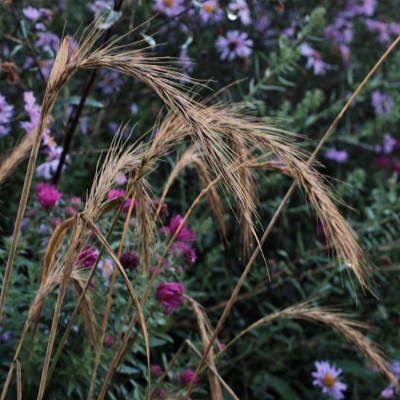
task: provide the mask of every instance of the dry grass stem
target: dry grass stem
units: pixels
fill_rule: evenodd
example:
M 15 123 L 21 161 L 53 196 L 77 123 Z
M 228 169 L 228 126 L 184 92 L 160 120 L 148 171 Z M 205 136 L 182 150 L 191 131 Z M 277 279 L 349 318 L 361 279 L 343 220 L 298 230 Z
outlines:
M 208 319 L 206 314 L 200 304 L 193 299 L 189 296 L 186 296 L 192 307 L 193 311 L 198 323 L 200 335 L 204 348 L 209 344 L 209 333 L 212 333 L 212 327 L 210 322 Z M 216 366 L 215 361 L 215 356 L 212 348 L 209 353 L 206 361 L 209 367 L 213 368 L 214 372 L 207 368 L 207 375 L 210 387 L 211 400 L 223 400 L 223 396 L 221 386 L 217 376 L 218 375 Z
M 259 320 L 248 327 L 238 335 L 240 337 L 254 329 L 268 324 L 274 320 L 282 318 L 307 320 L 313 322 L 321 322 L 333 330 L 342 334 L 356 349 L 362 353 L 370 364 L 378 369 L 382 373 L 397 387 L 399 385 L 395 377 L 388 368 L 388 364 L 381 351 L 373 341 L 360 332 L 355 328 L 362 328 L 367 329 L 366 325 L 360 322 L 352 320 L 349 315 L 339 312 L 332 308 L 326 307 L 314 307 L 308 303 L 302 303 L 289 307 L 283 310 L 279 310 Z

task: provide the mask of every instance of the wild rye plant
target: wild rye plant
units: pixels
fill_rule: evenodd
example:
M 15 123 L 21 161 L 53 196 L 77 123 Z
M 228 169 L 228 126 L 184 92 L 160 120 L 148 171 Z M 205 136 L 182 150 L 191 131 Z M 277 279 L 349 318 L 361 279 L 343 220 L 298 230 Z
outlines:
M 296 146 L 293 136 L 271 125 L 266 121 L 249 116 L 240 105 L 213 102 L 213 98 L 198 102 L 195 90 L 190 91 L 178 83 L 183 76 L 163 59 L 119 43 L 120 38 L 113 38 L 102 46 L 98 46 L 100 20 L 96 20 L 75 46 L 70 37 L 65 37 L 60 46 L 43 99 L 39 123 L 34 131 L 13 150 L 0 166 L 0 180 L 4 181 L 32 147 L 4 276 L 0 302 L 3 318 L 8 314 L 5 305 L 8 291 L 19 284 L 12 279 L 19 253 L 17 247 L 39 147 L 58 94 L 76 72 L 82 69 L 106 68 L 128 74 L 146 85 L 159 95 L 168 109 L 168 114 L 157 126 L 157 134 L 149 140 L 127 145 L 118 134 L 105 158 L 101 162 L 90 192 L 82 208 L 71 210 L 69 218 L 60 215 L 49 238 L 39 271 L 35 278 L 39 285 L 30 305 L 25 324 L 19 328 L 20 338 L 11 360 L 1 399 L 7 397 L 13 381 L 19 396 L 29 392 L 29 361 L 35 351 L 35 343 L 43 333 L 38 328 L 46 299 L 53 299 L 54 309 L 50 330 L 44 341 L 47 347 L 43 360 L 38 394 L 29 394 L 40 399 L 44 398 L 52 376 L 59 367 L 65 345 L 73 333 L 75 317 L 79 311 L 84 321 L 90 347 L 84 350 L 94 354 L 90 383 L 82 397 L 103 399 L 107 394 L 113 377 L 133 347 L 140 347 L 147 369 L 135 370 L 130 385 L 134 386 L 138 397 L 189 398 L 193 390 L 198 390 L 198 394 L 221 400 L 226 392 L 233 398 L 238 398 L 219 375 L 217 359 L 223 352 L 217 343 L 217 337 L 254 262 L 295 185 L 301 189 L 324 227 L 325 235 L 331 242 L 339 262 L 345 264 L 350 274 L 368 291 L 370 283 L 370 272 L 367 259 L 354 232 L 332 202 L 334 196 L 312 164 L 315 154 L 310 158 Z M 211 326 L 201 305 L 176 282 L 174 287 L 162 286 L 163 273 L 179 280 L 179 272 L 172 267 L 168 272 L 168 258 L 182 256 L 186 247 L 177 250 L 177 243 L 185 243 L 181 236 L 191 237 L 187 222 L 193 210 L 207 197 L 223 238 L 227 235 L 224 223 L 224 211 L 220 191 L 235 204 L 248 262 L 215 328 Z M 314 307 L 309 304 L 300 304 L 271 314 L 251 325 L 238 335 L 237 340 L 251 330 L 278 318 L 296 318 L 322 323 L 341 334 L 364 355 L 371 364 L 397 383 L 379 349 L 356 329 L 364 326 L 336 310 Z M 191 308 L 198 323 L 201 348 L 197 348 L 188 339 L 170 361 L 165 371 L 151 371 L 152 330 L 159 335 L 164 328 L 166 315 L 185 300 Z M 278 171 L 293 179 L 294 185 L 259 239 L 255 227 L 258 221 L 255 171 Z M 157 226 L 162 223 L 164 202 L 172 182 L 188 166 L 193 166 L 202 184 L 203 188 L 184 216 L 171 220 L 167 230 L 160 232 Z M 187 149 L 178 159 L 159 200 L 155 203 L 149 181 L 152 173 L 156 172 L 164 155 L 172 151 L 181 145 Z M 197 371 L 186 374 L 185 387 L 174 384 L 167 386 L 167 393 L 160 393 L 160 388 L 170 369 L 186 350 L 198 356 Z M 105 259 L 113 268 L 107 292 L 102 293 L 106 298 L 96 300 L 96 286 L 92 287 L 101 262 L 103 272 Z M 43 206 L 50 197 L 51 209 L 60 196 L 51 186 L 36 187 L 38 199 Z M 110 321 L 114 313 L 123 321 L 112 320 L 119 331 L 115 341 L 107 340 Z M 196 388 L 197 376 L 206 370 L 209 387 Z M 128 176 L 124 193 L 116 192 L 121 174 Z M 155 297 L 164 298 L 165 313 L 154 301 Z M 112 347 L 112 354 L 106 354 L 107 364 L 102 363 L 105 352 L 104 345 Z M 125 304 L 123 312 L 112 307 L 118 296 L 118 305 Z M 95 241 L 101 249 L 98 255 L 90 250 Z M 61 321 L 65 305 L 69 311 L 66 321 Z M 138 260 L 126 249 L 130 246 L 135 249 Z M 135 228 L 131 226 L 131 214 L 135 213 Z M 71 300 L 69 288 L 73 288 L 76 298 Z M 347 110 L 350 100 L 338 118 Z

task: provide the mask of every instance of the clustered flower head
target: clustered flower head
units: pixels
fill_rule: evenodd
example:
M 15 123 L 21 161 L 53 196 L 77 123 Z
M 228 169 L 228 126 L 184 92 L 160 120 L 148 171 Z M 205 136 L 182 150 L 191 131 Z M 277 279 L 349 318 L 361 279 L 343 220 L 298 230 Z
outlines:
M 122 266 L 126 269 L 130 271 L 132 271 L 136 270 L 139 264 L 140 258 L 139 256 L 129 251 L 127 251 L 122 254 L 120 258 L 120 262 Z
M 335 399 L 339 400 L 344 398 L 344 394 L 341 392 L 346 391 L 347 385 L 340 381 L 340 375 L 342 372 L 342 370 L 330 365 L 328 361 L 316 361 L 315 366 L 317 370 L 312 373 L 313 379 L 314 377 L 313 385 L 322 387 L 322 393 L 327 394 L 331 396 Z
M 196 235 L 193 229 L 188 229 L 186 223 L 184 223 L 178 233 L 176 237 L 176 240 L 186 242 L 192 242 L 196 241 Z M 182 221 L 183 221 L 183 217 L 179 215 L 173 215 L 173 216 L 170 221 L 169 227 L 169 231 L 171 235 L 174 235 L 178 230 L 178 228 Z
M 182 256 L 189 266 L 193 266 L 197 258 L 196 251 L 189 245 L 188 244 L 181 241 L 179 241 L 175 243 L 174 242 L 171 248 L 172 253 L 176 256 Z
M 125 197 L 125 191 L 123 190 L 115 189 L 111 189 L 108 193 L 107 197 L 108 199 L 109 200 L 120 197 Z M 128 198 L 125 202 L 123 206 L 123 210 L 126 212 L 129 210 L 132 199 L 130 198 Z
M 195 375 L 195 373 L 194 371 L 190 369 L 186 369 L 181 375 L 181 381 L 183 385 L 186 385 L 190 383 Z M 200 385 L 200 380 L 197 376 L 195 383 L 196 387 Z
M 41 183 L 35 186 L 37 198 L 39 202 L 44 209 L 49 210 L 53 208 L 57 204 L 58 200 L 62 197 L 62 193 L 61 193 L 52 185 L 45 183 Z
M 247 33 L 236 30 L 229 30 L 225 36 L 219 36 L 216 41 L 215 46 L 216 44 L 217 51 L 221 53 L 220 58 L 222 60 L 226 60 L 231 61 L 238 57 L 241 58 L 245 58 L 250 56 L 252 52 L 253 40 L 248 37 Z
M 158 286 L 157 293 L 157 297 L 164 307 L 166 312 L 170 315 L 172 314 L 172 310 L 178 308 L 184 301 L 183 292 L 184 294 L 184 288 L 183 284 L 176 282 L 163 282 Z
M 99 254 L 98 250 L 96 248 L 87 246 L 80 253 L 78 257 L 77 264 L 78 268 L 85 269 L 89 269 L 93 268 L 94 264 L 95 264 Z

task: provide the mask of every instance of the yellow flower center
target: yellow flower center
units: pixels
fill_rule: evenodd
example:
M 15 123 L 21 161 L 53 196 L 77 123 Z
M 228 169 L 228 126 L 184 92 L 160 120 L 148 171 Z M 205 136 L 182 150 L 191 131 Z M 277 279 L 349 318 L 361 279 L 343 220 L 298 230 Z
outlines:
M 173 0 L 163 0 L 164 7 L 165 6 L 169 8 L 173 6 Z
M 332 375 L 328 374 L 327 374 L 323 377 L 322 382 L 326 387 L 331 388 L 335 385 L 335 379 Z
M 204 11 L 208 13 L 212 13 L 214 10 L 214 6 L 213 8 L 212 4 L 208 4 L 210 3 L 206 4 L 205 4 L 203 8 Z

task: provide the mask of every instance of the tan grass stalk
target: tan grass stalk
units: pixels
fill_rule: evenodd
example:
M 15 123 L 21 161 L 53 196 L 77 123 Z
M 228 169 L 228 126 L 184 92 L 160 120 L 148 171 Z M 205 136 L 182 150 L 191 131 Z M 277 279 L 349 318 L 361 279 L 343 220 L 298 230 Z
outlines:
M 167 194 L 173 182 L 181 172 L 185 168 L 190 165 L 193 165 L 197 174 L 202 182 L 203 187 L 207 187 L 211 182 L 213 180 L 207 166 L 202 159 L 196 146 L 190 146 L 183 154 L 176 163 L 168 178 L 163 190 L 160 200 L 160 204 L 156 213 L 156 218 L 158 217 L 162 204 L 165 200 Z M 215 186 L 212 186 L 209 192 L 208 198 L 211 208 L 211 209 L 215 216 L 220 229 L 220 231 L 225 241 L 227 242 L 227 237 L 225 224 L 223 218 L 223 210 L 222 203 Z
M 45 128 L 55 102 L 58 93 L 73 73 L 73 68 L 68 69 L 69 38 L 65 37 L 57 54 L 50 76 L 42 104 L 39 120 L 37 127 L 37 133 L 34 137 L 33 143 L 21 196 L 13 234 L 13 238 L 10 249 L 0 297 L 0 317 L 1 317 L 3 309 L 8 286 L 10 280 L 12 267 L 14 262 L 19 235 L 22 224 L 22 221 L 28 199 L 29 191 L 35 167 L 36 160 L 43 134 Z
M 93 396 L 95 381 L 99 364 L 106 331 L 108 319 L 111 307 L 112 295 L 117 273 L 116 267 L 113 272 L 110 284 L 109 293 L 107 299 L 106 307 L 101 328 L 101 332 L 99 341 L 99 345 L 96 351 L 96 355 L 94 367 L 92 373 L 91 383 L 87 399 L 91 400 Z M 126 234 L 128 229 L 131 216 L 133 208 L 136 198 L 136 192 L 134 192 L 132 196 L 130 205 L 125 221 L 123 232 L 121 237 L 119 246 L 117 254 L 118 259 L 120 259 L 125 240 Z
M 213 333 L 211 324 L 206 315 L 201 305 L 189 296 L 185 296 L 189 302 L 192 307 L 193 311 L 198 323 L 200 335 L 203 344 L 203 348 L 207 346 L 209 342 L 209 332 Z M 211 400 L 223 400 L 223 396 L 221 386 L 217 376 L 219 376 L 216 366 L 215 361 L 215 356 L 213 350 L 211 349 L 207 358 L 206 363 L 208 364 L 207 375 L 210 387 Z M 209 368 L 213 368 L 214 372 Z M 201 353 L 200 356 L 201 359 Z
M 63 270 L 63 276 L 58 295 L 49 336 L 48 344 L 44 361 L 38 395 L 37 399 L 42 400 L 44 394 L 46 379 L 53 347 L 61 308 L 67 289 L 69 279 L 73 269 L 74 263 L 76 259 L 76 248 L 78 240 L 78 215 L 75 215 L 71 236 L 65 260 L 65 264 Z
M 350 319 L 349 315 L 337 311 L 336 309 L 328 307 L 313 307 L 309 302 L 298 304 L 275 312 L 259 320 L 252 324 L 240 333 L 237 338 L 241 337 L 245 334 L 254 329 L 271 323 L 273 320 L 282 318 L 293 319 L 300 319 L 312 322 L 321 322 L 335 331 L 342 334 L 356 349 L 362 353 L 370 364 L 378 369 L 382 373 L 398 388 L 399 383 L 388 367 L 388 364 L 382 352 L 374 342 L 355 328 L 368 328 L 364 323 Z
M 7 393 L 9 385 L 11 381 L 13 375 L 14 367 L 15 362 L 12 362 L 8 373 L 7 376 L 6 381 L 3 388 L 0 400 L 5 400 L 5 397 Z
M 17 374 L 16 379 L 17 377 L 17 398 L 18 400 L 22 400 L 22 388 L 21 371 L 21 366 L 19 361 L 17 360 L 16 359 L 17 370 Z
M 210 343 L 204 351 L 203 356 L 199 363 L 194 376 L 189 386 L 184 400 L 188 400 L 194 384 L 199 373 L 206 359 L 208 353 L 213 343 L 216 339 L 234 303 L 247 276 L 250 271 L 252 265 L 260 252 L 262 247 L 279 217 L 286 203 L 295 189 L 295 183 L 293 183 L 284 197 L 264 233 L 261 239 L 258 247 L 256 247 L 241 276 L 226 306 L 214 331 L 213 335 L 210 339 Z M 371 70 L 350 98 L 321 140 L 311 156 L 309 160 L 310 164 L 313 160 L 342 117 L 348 109 L 353 101 L 371 77 L 395 47 L 400 41 L 400 35 L 392 44 Z
M 37 134 L 37 130 L 35 129 L 28 135 L 24 136 L 22 140 L 14 147 L 8 155 L 4 155 L 0 165 L 0 185 L 2 185 L 5 181 L 12 173 L 21 162 L 26 159 L 27 156 L 32 147 L 35 138 Z
M 128 277 L 125 272 L 118 258 L 109 245 L 95 224 L 85 215 L 81 213 L 80 217 L 89 225 L 93 232 L 105 247 L 115 263 L 118 269 L 124 280 L 126 286 L 130 294 L 130 296 L 133 301 L 142 329 L 145 342 L 146 351 L 148 368 L 148 386 L 147 397 L 150 398 L 150 386 L 151 382 L 150 377 L 150 351 L 148 335 L 146 326 L 146 322 L 141 308 L 141 305 L 131 284 Z

